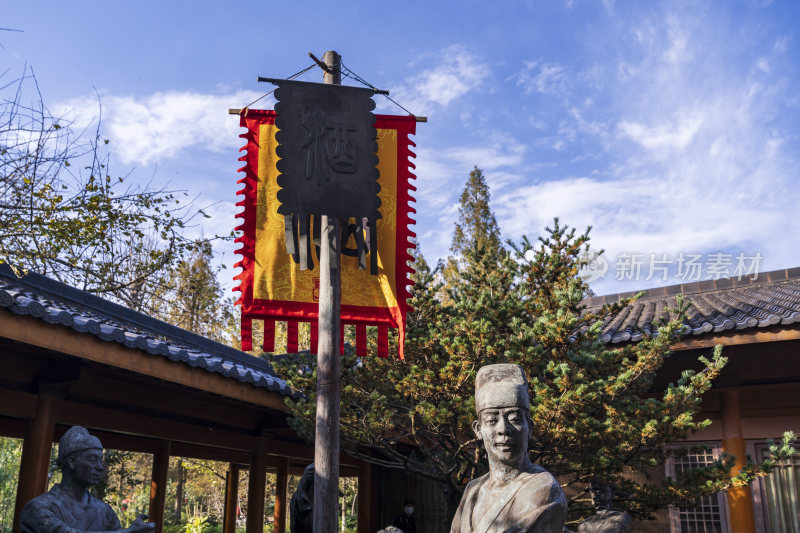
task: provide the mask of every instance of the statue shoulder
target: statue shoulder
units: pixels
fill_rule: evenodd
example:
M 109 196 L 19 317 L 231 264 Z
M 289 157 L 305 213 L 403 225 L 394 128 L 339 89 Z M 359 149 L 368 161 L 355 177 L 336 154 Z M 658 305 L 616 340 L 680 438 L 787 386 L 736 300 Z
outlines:
M 50 490 L 35 497 L 30 500 L 23 506 L 22 513 L 26 514 L 43 510 L 59 510 L 59 498 L 57 494 L 59 490 L 59 486 L 58 484 L 51 488 Z
M 89 496 L 90 500 L 90 505 L 99 509 L 102 509 L 103 512 L 107 514 L 113 514 L 116 518 L 116 514 L 111 505 L 106 502 L 102 500 L 97 498 L 89 492 Z
M 526 499 L 532 498 L 543 503 L 555 502 L 564 505 L 566 508 L 567 502 L 562 487 L 556 478 L 543 468 L 537 465 L 533 465 L 533 467 L 526 472 L 519 474 L 523 477 L 524 485 L 521 490 L 526 494 Z
M 470 494 L 479 489 L 481 485 L 482 485 L 488 480 L 489 474 L 487 473 L 470 481 L 465 488 L 463 493 L 465 498 L 469 494 Z
M 98 517 L 102 516 L 102 520 L 106 523 L 102 526 L 105 531 L 114 531 L 122 529 L 122 526 L 118 516 L 111 506 L 106 502 L 93 496 L 90 493 L 91 504 L 96 510 Z
M 58 495 L 59 489 L 57 484 L 47 492 L 39 495 L 26 502 L 21 511 L 20 516 L 20 528 L 23 533 L 35 533 L 41 530 L 42 524 L 58 522 L 64 519 L 63 505 Z
M 582 522 L 578 528 L 578 533 L 627 533 L 631 531 L 632 523 L 632 517 L 624 512 L 618 511 L 606 511 L 591 516 Z

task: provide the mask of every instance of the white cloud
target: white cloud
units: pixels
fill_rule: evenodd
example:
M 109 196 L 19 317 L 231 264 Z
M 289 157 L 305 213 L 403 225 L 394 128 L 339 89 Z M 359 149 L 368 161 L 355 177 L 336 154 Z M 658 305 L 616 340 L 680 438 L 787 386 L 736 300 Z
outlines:
M 536 61 L 526 61 L 524 69 L 516 76 L 518 86 L 523 86 L 526 94 L 538 93 L 547 94 L 557 94 L 563 92 L 569 81 L 568 75 L 566 70 L 563 66 L 553 62 L 547 63 L 540 63 Z
M 776 39 L 773 48 L 773 52 L 777 54 L 781 54 L 787 51 L 790 40 L 789 36 L 781 36 Z
M 446 106 L 482 85 L 491 72 L 487 63 L 461 45 L 452 45 L 433 57 L 434 65 L 406 79 L 403 84 L 393 91 L 392 97 L 417 115 L 432 114 L 436 108 Z
M 419 178 L 415 184 L 419 190 L 414 195 L 417 199 L 418 223 L 416 229 L 423 244 L 426 258 L 435 263 L 438 259 L 448 255 L 453 226 L 457 216 L 459 204 L 458 200 L 469 173 L 476 165 L 483 170 L 493 195 L 499 194 L 514 184 L 521 182 L 527 166 L 525 159 L 527 147 L 504 134 L 485 133 L 484 142 L 442 149 L 418 148 L 415 173 Z
M 604 7 L 608 12 L 612 12 L 614 9 L 615 4 L 615 0 L 601 0 Z
M 576 100 L 586 94 L 592 99 L 579 106 L 565 99 L 557 111 L 558 120 L 531 142 L 537 147 L 585 154 L 598 149 L 595 169 L 574 171 L 562 158 L 557 168 L 547 169 L 546 179 L 495 194 L 493 205 L 505 236 L 518 239 L 523 233 L 535 238 L 556 217 L 580 230 L 591 224 L 593 244 L 614 256 L 623 250 L 647 253 L 710 252 L 722 250 L 763 254 L 762 270 L 800 264 L 795 230 L 800 194 L 800 167 L 797 160 L 798 140 L 792 129 L 793 114 L 787 112 L 798 89 L 796 80 L 788 78 L 785 37 L 754 39 L 762 45 L 753 47 L 750 37 L 717 27 L 714 13 L 700 9 L 690 13 L 649 13 L 644 20 L 628 20 L 623 33 L 608 38 L 626 43 L 613 62 L 592 66 L 601 78 L 580 75 L 570 80 L 570 92 Z M 601 286 L 601 293 L 644 287 L 642 279 L 622 288 L 612 280 Z M 535 87 L 535 76 L 549 60 L 545 59 L 528 68 L 530 86 Z M 580 65 L 563 64 L 561 72 L 582 72 Z M 650 285 L 666 283 L 654 279 Z
M 702 119 L 696 115 L 686 115 L 678 118 L 674 123 L 662 123 L 649 127 L 639 123 L 628 121 L 624 119 L 619 123 L 618 128 L 621 135 L 627 137 L 643 147 L 652 150 L 667 148 L 683 149 L 690 144 L 702 125 Z
M 147 165 L 166 159 L 185 157 L 188 149 L 198 149 L 218 153 L 237 149 L 241 144 L 238 118 L 227 114 L 230 107 L 240 107 L 258 98 L 261 94 L 251 91 L 240 91 L 228 94 L 211 94 L 172 91 L 157 93 L 143 97 L 109 95 L 101 97 L 103 135 L 109 138 L 114 155 L 124 164 Z M 62 103 L 55 107 L 57 113 L 71 118 L 76 127 L 86 127 L 98 119 L 98 101 L 94 98 L 82 98 Z M 270 108 L 273 100 L 268 99 L 259 103 Z
M 687 26 L 691 26 L 691 20 L 688 18 L 679 18 L 676 16 L 668 16 L 666 23 L 667 45 L 664 51 L 664 58 L 667 62 L 672 63 L 686 62 L 692 58 L 694 48 L 690 46 L 690 30 Z

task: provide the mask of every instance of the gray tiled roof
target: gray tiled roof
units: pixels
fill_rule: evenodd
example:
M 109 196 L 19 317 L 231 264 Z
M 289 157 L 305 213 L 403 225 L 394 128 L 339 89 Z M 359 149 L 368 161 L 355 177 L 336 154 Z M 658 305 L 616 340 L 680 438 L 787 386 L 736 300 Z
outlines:
M 0 264 L 0 307 L 14 314 L 32 316 L 47 323 L 70 328 L 78 332 L 92 335 L 104 341 L 118 343 L 154 356 L 163 357 L 262 388 L 288 395 L 293 395 L 286 382 L 274 375 L 269 362 L 129 309 L 46 277 L 31 273 L 21 278 L 17 277 L 7 264 Z
M 757 278 L 727 278 L 658 288 L 646 290 L 640 299 L 623 309 L 609 319 L 603 329 L 603 342 L 608 343 L 635 342 L 648 335 L 657 334 L 657 326 L 660 319 L 672 317 L 668 310 L 676 307 L 676 295 L 681 294 L 690 305 L 684 327 L 685 333 L 696 336 L 727 331 L 800 323 L 800 267 L 757 274 Z M 588 298 L 583 302 L 589 310 L 595 310 L 606 304 L 610 304 L 635 295 L 636 291 Z

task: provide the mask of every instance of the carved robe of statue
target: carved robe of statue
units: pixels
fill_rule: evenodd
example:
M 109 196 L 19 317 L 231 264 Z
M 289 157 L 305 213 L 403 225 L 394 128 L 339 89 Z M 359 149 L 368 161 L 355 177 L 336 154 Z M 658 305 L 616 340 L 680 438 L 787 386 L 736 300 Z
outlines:
M 72 533 L 76 531 L 116 531 L 122 529 L 119 519 L 111 507 L 87 492 L 84 501 L 80 502 L 75 501 L 68 497 L 60 484 L 56 484 L 50 491 L 28 502 L 23 509 L 21 517 L 21 532 L 26 533 Z
M 623 512 L 614 510 L 602 510 L 587 519 L 580 524 L 578 528 L 578 533 L 631 533 L 631 528 L 632 520 L 631 516 Z
M 482 490 L 486 495 L 488 490 L 483 490 L 489 482 L 489 473 L 469 482 L 452 523 L 451 533 L 508 533 L 515 532 L 538 533 L 562 533 L 566 515 L 566 499 L 560 485 L 554 477 L 541 467 L 533 465 L 530 471 L 521 473 L 504 489 L 492 499 L 481 498 Z

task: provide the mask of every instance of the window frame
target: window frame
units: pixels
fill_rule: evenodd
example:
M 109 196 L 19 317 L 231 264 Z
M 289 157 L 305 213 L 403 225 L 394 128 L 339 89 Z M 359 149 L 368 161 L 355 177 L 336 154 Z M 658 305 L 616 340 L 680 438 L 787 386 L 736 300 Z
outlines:
M 673 452 L 683 448 L 689 448 L 695 446 L 705 446 L 711 449 L 713 460 L 718 460 L 722 451 L 721 442 L 717 441 L 712 441 L 708 442 L 695 442 L 670 444 L 666 447 L 667 455 L 667 459 L 665 463 L 665 474 L 673 479 L 677 479 L 674 456 Z M 724 492 L 720 492 L 715 495 L 718 499 L 719 503 L 720 515 L 721 533 L 730 533 L 730 526 L 728 512 L 728 507 L 727 494 Z M 680 517 L 680 510 L 674 506 L 669 506 L 669 524 L 671 533 L 687 533 L 682 531 Z
M 767 494 L 766 479 L 759 478 L 752 483 L 752 489 L 755 512 L 756 529 L 757 533 L 772 533 L 772 530 L 769 518 L 769 511 L 767 503 Z M 747 452 L 759 464 L 763 463 L 762 451 L 768 449 L 769 445 L 766 440 L 756 440 L 748 443 Z M 777 442 L 781 439 L 779 437 L 772 440 Z M 800 501 L 800 490 L 798 490 L 798 498 Z

